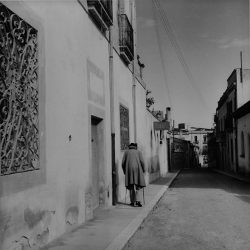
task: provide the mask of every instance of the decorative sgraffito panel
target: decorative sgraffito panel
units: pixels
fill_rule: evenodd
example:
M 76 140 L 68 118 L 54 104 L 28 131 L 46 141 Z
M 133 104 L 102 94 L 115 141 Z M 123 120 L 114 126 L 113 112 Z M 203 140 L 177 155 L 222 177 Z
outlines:
M 0 175 L 4 175 L 27 171 L 34 170 L 39 168 L 39 117 L 38 109 L 39 102 L 38 89 L 38 45 L 37 43 L 38 31 L 0 2 L 0 165 Z
M 120 107 L 120 128 L 121 146 L 121 150 L 125 150 L 129 144 L 129 110 L 123 106 L 121 104 Z

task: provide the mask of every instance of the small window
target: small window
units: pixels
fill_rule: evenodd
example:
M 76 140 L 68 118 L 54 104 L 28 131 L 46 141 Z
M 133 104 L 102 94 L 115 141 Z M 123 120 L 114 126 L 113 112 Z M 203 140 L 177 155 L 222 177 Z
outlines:
M 205 134 L 203 137 L 203 143 L 206 143 L 207 141 L 207 136 Z

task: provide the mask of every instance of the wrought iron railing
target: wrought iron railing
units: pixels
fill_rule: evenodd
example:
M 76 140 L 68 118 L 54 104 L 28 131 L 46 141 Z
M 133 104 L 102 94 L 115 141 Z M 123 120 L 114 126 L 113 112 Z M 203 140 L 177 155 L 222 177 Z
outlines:
M 113 22 L 113 15 L 112 4 L 112 0 L 87 0 L 89 11 L 95 22 L 96 20 L 97 24 L 103 26 L 101 27 L 105 29 L 108 28 Z
M 38 169 L 39 167 L 39 107 L 38 64 L 38 44 L 37 39 L 38 35 L 38 31 L 0 2 L 0 95 L 0 175 L 5 175 Z
M 133 29 L 131 24 L 130 23 L 126 14 L 120 14 L 119 23 L 119 43 L 121 55 L 125 58 L 127 62 L 129 62 L 133 60 L 134 56 L 134 46 Z

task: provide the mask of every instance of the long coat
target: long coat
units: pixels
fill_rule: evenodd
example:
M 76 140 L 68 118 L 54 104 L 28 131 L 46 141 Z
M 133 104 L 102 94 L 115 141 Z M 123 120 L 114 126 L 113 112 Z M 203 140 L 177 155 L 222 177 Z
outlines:
M 143 159 L 141 152 L 136 149 L 132 148 L 131 148 L 125 152 L 123 157 L 122 164 L 122 168 L 125 175 L 125 186 L 129 189 L 134 185 L 138 186 L 137 187 L 137 188 L 141 188 L 146 186 L 144 177 L 143 173 L 145 172 L 145 167 Z

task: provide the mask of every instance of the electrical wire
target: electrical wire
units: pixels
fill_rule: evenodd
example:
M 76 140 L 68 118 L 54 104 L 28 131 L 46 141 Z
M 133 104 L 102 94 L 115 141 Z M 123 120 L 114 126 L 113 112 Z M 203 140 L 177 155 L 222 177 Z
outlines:
M 167 17 L 167 15 L 166 11 L 161 5 L 158 0 L 152 0 L 154 8 L 158 13 L 164 29 L 170 41 L 171 46 L 172 46 L 176 53 L 178 61 L 179 61 L 187 77 L 190 84 L 197 93 L 200 99 L 202 104 L 206 107 L 206 105 L 203 99 L 201 94 L 196 85 L 195 82 L 192 72 L 191 72 L 187 63 L 184 57 L 184 55 L 178 43 L 174 32 Z
M 170 93 L 170 89 L 168 83 L 166 67 L 166 63 L 164 57 L 164 53 L 163 48 L 160 37 L 159 26 L 157 21 L 158 19 L 156 13 L 156 7 L 155 9 L 153 4 L 153 12 L 154 18 L 156 21 L 156 36 L 158 44 L 159 49 L 159 53 L 161 61 L 161 64 L 163 72 L 164 82 L 166 87 L 167 95 L 169 102 L 170 105 L 169 106 L 173 108 L 172 105 L 171 97 Z

